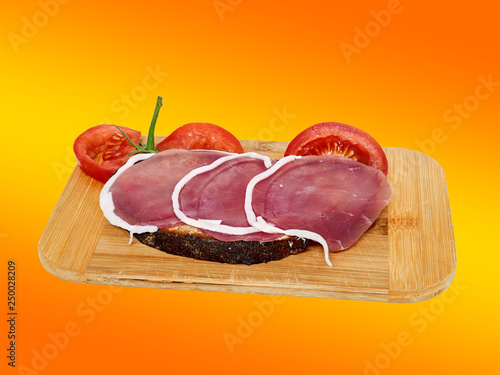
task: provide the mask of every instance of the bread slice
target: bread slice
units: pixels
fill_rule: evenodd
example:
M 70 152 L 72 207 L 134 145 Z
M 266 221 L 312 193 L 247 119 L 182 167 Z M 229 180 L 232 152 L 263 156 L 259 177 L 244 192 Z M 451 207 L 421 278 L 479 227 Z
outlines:
M 151 233 L 135 234 L 135 237 L 142 243 L 170 254 L 183 256 L 196 259 L 222 263 L 237 264 L 244 264 L 248 265 L 260 263 L 266 263 L 270 261 L 282 259 L 290 255 L 299 253 L 305 251 L 308 246 L 308 241 L 302 238 L 286 236 L 271 242 L 249 241 L 220 241 L 194 227 L 187 225 L 180 225 L 175 227 L 159 229 L 158 231 Z

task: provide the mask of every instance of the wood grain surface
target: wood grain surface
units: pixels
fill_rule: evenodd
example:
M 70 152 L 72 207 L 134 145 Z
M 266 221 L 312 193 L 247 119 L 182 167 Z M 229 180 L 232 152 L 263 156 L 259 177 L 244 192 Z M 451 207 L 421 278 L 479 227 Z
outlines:
M 374 224 L 353 247 L 343 252 L 331 254 L 333 268 L 326 266 L 321 247 L 312 244 L 307 251 L 281 260 L 252 266 L 221 264 L 170 255 L 141 244 L 135 239 L 130 246 L 128 232 L 108 223 L 99 207 L 99 195 L 103 184 L 85 175 L 77 166 L 74 170 L 39 241 L 39 256 L 44 267 L 55 276 L 70 281 L 86 283 L 143 287 L 284 295 L 394 302 L 415 302 L 434 297 L 444 291 L 452 281 L 456 266 L 455 244 L 445 176 L 440 164 L 424 154 L 410 150 L 394 148 L 384 148 L 389 160 L 388 181 L 392 189 L 391 201 Z M 241 141 L 246 151 L 254 151 L 275 158 L 282 157 L 287 144 L 282 142 Z

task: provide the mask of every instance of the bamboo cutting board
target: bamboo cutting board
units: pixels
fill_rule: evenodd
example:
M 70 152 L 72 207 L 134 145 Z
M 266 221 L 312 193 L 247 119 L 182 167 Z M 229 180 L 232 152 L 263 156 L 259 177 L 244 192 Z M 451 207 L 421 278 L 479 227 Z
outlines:
M 305 252 L 277 261 L 249 266 L 222 264 L 170 255 L 142 244 L 135 240 L 129 245 L 129 233 L 108 223 L 99 208 L 99 196 L 102 184 L 86 175 L 76 166 L 39 241 L 39 256 L 44 267 L 57 277 L 73 282 L 127 286 L 301 296 L 393 302 L 415 302 L 434 297 L 444 291 L 452 281 L 456 266 L 456 254 L 450 209 L 444 172 L 437 162 L 422 153 L 405 149 L 385 148 L 389 163 L 388 181 L 392 189 L 391 201 L 374 224 L 353 247 L 343 252 L 330 254 L 334 268 L 326 266 L 321 246 L 312 246 Z M 282 157 L 287 144 L 282 142 L 241 141 L 246 151 L 254 151 L 275 158 Z

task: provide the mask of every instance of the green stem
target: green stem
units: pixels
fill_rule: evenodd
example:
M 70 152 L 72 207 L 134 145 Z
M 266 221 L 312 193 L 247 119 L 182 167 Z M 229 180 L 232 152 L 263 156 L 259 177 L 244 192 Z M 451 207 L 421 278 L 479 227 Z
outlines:
M 162 106 L 162 97 L 158 96 L 157 101 L 154 113 L 151 124 L 149 130 L 146 148 L 146 150 L 151 151 L 155 150 L 154 143 L 154 137 L 155 127 L 160 109 Z
M 149 130 L 147 142 L 146 147 L 141 141 L 140 145 L 135 144 L 127 135 L 126 133 L 121 130 L 118 126 L 114 125 L 136 149 L 127 156 L 127 160 L 131 156 L 140 153 L 155 153 L 159 152 L 155 149 L 154 138 L 155 127 L 160 109 L 162 105 L 162 97 L 158 97 L 157 100 L 156 106 L 151 124 Z
M 116 125 L 112 125 L 114 126 L 123 134 L 129 143 L 133 145 L 136 149 L 140 149 L 141 147 L 141 146 L 134 143 L 125 132 Z

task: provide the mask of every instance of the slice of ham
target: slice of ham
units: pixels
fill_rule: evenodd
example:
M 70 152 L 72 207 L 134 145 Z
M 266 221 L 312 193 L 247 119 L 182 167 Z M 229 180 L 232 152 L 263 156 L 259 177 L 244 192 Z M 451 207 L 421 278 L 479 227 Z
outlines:
M 119 170 L 118 176 L 113 176 L 105 186 L 101 195 L 101 203 L 104 198 L 111 201 L 113 208 L 113 215 L 128 225 L 118 225 L 132 232 L 139 233 L 145 231 L 154 231 L 160 228 L 175 226 L 183 223 L 174 213 L 172 205 L 172 194 L 175 186 L 188 172 L 201 166 L 210 164 L 214 161 L 229 154 L 224 152 L 214 151 L 190 151 L 178 149 L 172 149 L 153 155 L 138 155 L 130 159 L 130 163 L 142 159 L 148 158 L 140 162 Z M 146 230 L 142 228 L 149 228 L 155 230 Z
M 341 156 L 306 156 L 300 157 L 284 158 L 267 171 L 253 179 L 249 184 L 246 197 L 251 199 L 251 207 L 246 206 L 249 222 L 264 231 L 292 234 L 293 229 L 320 235 L 320 238 L 308 238 L 316 241 L 324 239 L 330 251 L 338 251 L 346 249 L 353 245 L 372 224 L 388 204 L 391 194 L 391 190 L 383 173 L 377 169 Z
M 229 156 L 219 159 L 210 166 L 204 167 L 194 170 L 181 181 L 176 189 L 178 197 L 174 193 L 174 207 L 178 202 L 179 210 L 175 212 L 186 223 L 198 227 L 204 232 L 221 241 L 257 241 L 266 242 L 275 240 L 283 235 L 264 233 L 250 226 L 247 220 L 244 206 L 246 189 L 249 181 L 257 175 L 267 170 L 275 161 L 254 153 L 248 153 Z

